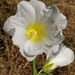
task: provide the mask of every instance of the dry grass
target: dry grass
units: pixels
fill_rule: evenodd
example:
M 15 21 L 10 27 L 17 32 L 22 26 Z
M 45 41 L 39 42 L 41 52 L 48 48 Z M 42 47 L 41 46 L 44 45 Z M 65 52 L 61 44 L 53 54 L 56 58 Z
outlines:
M 21 0 L 0 0 L 0 75 L 31 75 L 32 71 L 30 70 L 32 70 L 31 66 L 31 62 L 29 62 L 23 57 L 22 56 L 19 51 L 19 48 L 17 46 L 13 45 L 12 41 L 10 36 L 3 31 L 3 27 L 4 23 L 8 17 L 15 14 L 17 5 Z M 45 5 L 49 5 L 51 3 L 55 3 L 59 8 L 62 13 L 66 16 L 68 20 L 68 24 L 66 28 L 63 32 L 63 33 L 65 36 L 64 44 L 69 47 L 75 52 L 75 0 L 41 0 L 43 1 L 47 4 Z M 58 68 L 55 70 L 53 72 L 54 75 L 75 75 L 75 70 L 74 65 L 75 67 L 75 60 L 73 63 L 68 66 L 60 68 Z M 36 65 L 38 69 L 40 68 L 45 61 L 45 59 L 46 55 L 44 54 L 37 56 L 36 61 Z

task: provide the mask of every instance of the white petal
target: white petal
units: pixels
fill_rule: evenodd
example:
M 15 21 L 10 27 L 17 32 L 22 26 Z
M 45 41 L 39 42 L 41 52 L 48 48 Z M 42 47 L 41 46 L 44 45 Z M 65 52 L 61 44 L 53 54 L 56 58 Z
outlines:
M 51 48 L 51 49 L 53 53 L 54 53 L 58 52 L 59 48 L 59 45 L 56 45 Z
M 54 24 L 55 28 L 57 31 L 57 33 L 62 30 L 66 28 L 67 22 L 67 21 L 66 17 L 62 14 L 60 13 L 59 17 L 58 18 Z
M 29 57 L 25 56 L 25 57 L 28 61 L 32 61 L 37 57 L 35 56 L 31 56 Z
M 5 32 L 6 32 L 10 35 L 13 36 L 14 32 L 15 32 L 15 28 L 19 26 L 22 27 L 23 25 L 23 23 L 19 22 L 17 18 L 18 17 L 12 16 L 10 17 L 9 17 L 5 23 L 3 28 Z
M 60 31 L 66 28 L 67 24 L 67 20 L 65 16 L 61 13 L 60 14 L 58 17 L 58 18 L 54 24 L 54 25 L 56 28 L 57 29 Z
M 54 22 L 57 20 L 60 13 L 59 8 L 58 10 L 57 6 L 53 5 L 51 5 L 51 8 L 53 12 L 52 12 L 51 16 L 50 16 L 48 21 L 49 21 L 50 24 L 56 23 Z
M 52 8 L 50 6 L 48 7 L 43 10 L 43 16 L 41 20 L 43 20 L 41 21 L 47 24 L 49 23 L 49 25 L 53 23 L 51 23 L 49 18 L 51 17 L 52 13 Z
M 46 24 L 48 32 L 51 33 L 55 34 L 54 33 L 56 34 L 62 30 L 66 28 L 67 22 L 67 21 L 66 17 L 62 14 L 60 13 L 54 23 L 51 24 L 50 20 L 47 21 L 50 21 Z
M 44 39 L 43 40 L 45 44 L 49 45 L 53 45 L 60 44 L 64 39 L 64 35 L 63 37 L 62 31 L 66 26 L 67 25 L 67 21 L 65 16 L 61 14 L 58 15 L 60 15 L 60 19 L 57 20 L 59 21 L 57 21 L 52 25 L 47 25 L 46 29 L 47 33 L 47 37 Z
M 35 11 L 33 7 L 27 2 L 26 1 L 22 1 L 18 4 L 17 8 L 18 6 L 18 8 L 17 12 L 15 16 L 12 16 L 9 18 L 8 19 L 5 23 L 3 28 L 5 32 L 6 32 L 12 36 L 13 36 L 13 35 L 15 31 L 14 27 L 15 28 L 17 26 L 23 27 L 24 29 L 25 25 L 26 25 L 30 22 L 35 21 Z
M 25 57 L 28 61 L 33 61 L 31 60 L 35 59 L 36 55 L 30 55 L 27 53 L 25 51 L 23 48 L 24 47 L 20 48 L 20 52 L 24 58 Z
M 55 27 L 57 23 L 61 23 L 62 22 L 63 25 L 62 26 L 64 25 L 65 26 L 64 28 L 66 27 L 66 24 L 67 24 L 67 20 L 66 20 L 66 17 L 62 13 L 60 13 L 60 11 L 59 11 L 58 7 L 54 5 L 52 5 L 50 6 L 50 10 L 52 10 L 50 11 L 51 12 L 51 16 L 47 16 L 49 18 L 47 19 L 47 24 L 49 24 L 49 25 L 54 25 L 55 24 Z M 51 11 L 52 11 L 52 12 Z
M 35 9 L 36 15 L 36 21 L 41 19 L 43 15 L 43 10 L 47 8 L 46 7 L 44 3 L 40 1 L 36 0 L 31 0 L 30 3 L 33 7 Z
M 25 33 L 25 29 L 21 27 L 17 27 L 15 30 L 15 32 L 12 38 L 14 44 L 20 47 L 20 48 L 24 48 L 24 45 L 27 40 L 24 34 Z
M 31 42 L 30 40 L 26 42 L 24 48 L 24 52 L 28 54 L 29 55 L 36 55 L 40 54 L 46 51 L 47 52 L 45 46 L 44 47 L 43 43 L 39 43 Z M 44 50 L 45 50 L 45 51 L 44 51 Z
M 58 32 L 56 36 L 54 36 L 52 40 L 53 40 L 54 43 L 52 44 L 57 45 L 63 42 L 64 38 L 63 33 L 62 35 L 62 31 L 61 31 L 59 32 Z
M 67 19 L 61 12 L 58 17 L 59 18 L 55 20 L 58 21 L 65 20 L 64 23 L 66 21 L 67 24 Z
M 57 45 L 61 43 L 64 39 L 64 36 L 62 35 L 62 31 L 60 32 L 56 35 L 55 36 L 53 32 L 53 34 L 48 34 L 46 38 L 44 39 L 42 39 L 45 44 L 49 46 Z
M 64 66 L 65 66 L 71 63 L 74 59 L 74 52 L 70 49 L 64 46 L 61 50 L 60 52 L 55 58 L 51 59 L 50 63 L 54 63 L 54 66 L 52 67 L 57 66 L 61 66 L 59 67 Z
M 48 51 L 46 59 L 50 59 L 54 54 L 58 53 L 59 49 L 59 45 L 55 45 L 49 48 L 51 49 L 49 50 Z
M 62 14 L 60 13 L 58 18 L 57 19 L 54 24 L 50 25 L 46 25 L 46 28 L 47 34 L 46 38 L 41 39 L 45 42 L 44 43 L 50 46 L 60 44 L 64 39 L 64 37 L 62 33 L 62 30 L 66 27 L 67 23 L 66 17 Z
M 47 54 L 46 59 L 49 59 L 52 55 L 53 53 L 51 47 L 50 48 L 46 53 Z
M 21 23 L 22 23 L 21 27 L 25 28 L 26 26 L 26 24 L 27 26 L 29 22 L 22 16 L 21 17 L 21 13 L 19 12 L 17 12 L 15 16 L 17 20 Z
M 35 20 L 35 10 L 34 9 L 29 2 L 23 1 L 22 1 L 18 4 L 17 8 L 18 8 L 17 12 L 20 12 L 22 17 L 28 22 L 34 22 Z

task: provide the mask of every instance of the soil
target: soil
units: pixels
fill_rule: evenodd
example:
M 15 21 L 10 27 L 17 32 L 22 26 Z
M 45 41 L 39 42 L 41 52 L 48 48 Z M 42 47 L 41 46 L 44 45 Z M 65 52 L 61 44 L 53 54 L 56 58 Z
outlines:
M 3 31 L 3 27 L 4 23 L 7 19 L 9 17 L 12 15 L 14 15 L 16 13 L 16 9 L 17 5 L 21 0 L 0 0 L 0 75 L 32 75 L 32 71 L 31 62 L 28 61 L 20 54 L 19 49 L 16 45 L 14 45 L 12 41 L 12 37 L 7 34 Z M 66 29 L 63 30 L 63 35 L 64 33 L 65 38 L 63 43 L 68 47 L 71 48 L 75 53 L 75 0 L 41 0 L 47 4 L 45 5 L 48 5 L 52 3 L 53 3 L 58 6 L 58 7 L 63 14 L 67 17 L 68 23 Z M 63 67 L 59 68 L 59 67 L 55 69 L 52 73 L 54 74 L 52 75 L 75 75 L 75 59 L 70 65 Z M 41 69 L 40 68 L 44 63 L 46 58 L 46 54 L 43 53 L 42 55 L 38 55 L 36 58 L 36 65 L 37 69 Z

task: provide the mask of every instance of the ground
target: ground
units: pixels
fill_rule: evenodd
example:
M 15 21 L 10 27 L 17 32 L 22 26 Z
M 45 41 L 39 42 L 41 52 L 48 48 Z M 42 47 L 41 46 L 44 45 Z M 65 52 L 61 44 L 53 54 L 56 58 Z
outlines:
M 15 14 L 16 13 L 16 9 L 17 5 L 21 0 L 0 0 L 0 75 L 32 75 L 32 71 L 31 62 L 29 62 L 20 54 L 19 49 L 18 47 L 13 44 L 11 39 L 12 37 L 7 34 L 3 31 L 3 27 L 4 23 L 9 16 L 10 18 L 10 16 Z M 68 23 L 66 29 L 63 30 L 63 33 L 65 37 L 63 44 L 64 43 L 67 47 L 71 48 L 75 53 L 75 0 L 41 0 L 46 3 L 46 5 L 52 4 L 52 3 L 58 6 L 58 7 L 63 14 L 67 17 Z M 63 67 L 59 68 L 59 67 L 55 69 L 52 73 L 54 74 L 52 75 L 75 75 L 75 59 L 70 65 Z M 36 65 L 37 69 L 39 69 L 45 61 L 46 56 L 47 55 L 43 53 L 43 54 L 36 57 Z

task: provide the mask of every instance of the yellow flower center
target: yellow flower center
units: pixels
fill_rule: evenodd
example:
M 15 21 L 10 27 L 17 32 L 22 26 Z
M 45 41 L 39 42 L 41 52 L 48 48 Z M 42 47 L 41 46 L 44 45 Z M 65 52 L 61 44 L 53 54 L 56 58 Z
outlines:
M 34 42 L 37 42 L 42 40 L 42 38 L 44 38 L 46 34 L 46 32 L 45 25 L 41 23 L 37 22 L 35 23 L 31 23 L 28 25 L 27 25 L 26 29 L 26 33 L 25 34 L 27 38 L 28 39 L 29 39 Z

